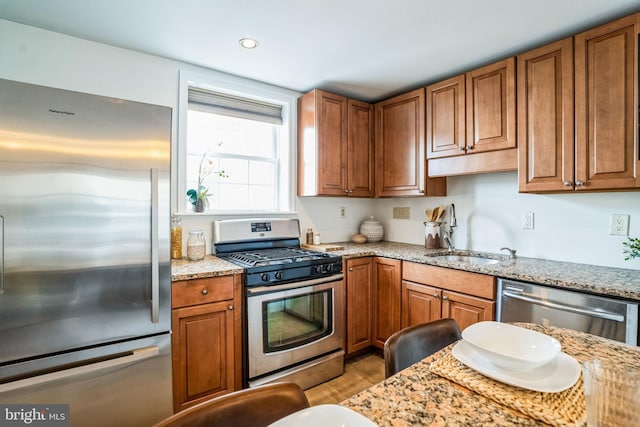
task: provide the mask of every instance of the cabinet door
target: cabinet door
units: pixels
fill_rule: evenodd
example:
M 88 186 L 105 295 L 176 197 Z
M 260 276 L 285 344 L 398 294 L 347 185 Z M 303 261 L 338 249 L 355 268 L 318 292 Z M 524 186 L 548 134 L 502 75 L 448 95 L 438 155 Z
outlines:
M 562 40 L 530 51 L 517 56 L 518 90 L 518 114 L 519 192 L 573 191 L 574 169 L 574 148 L 573 37 Z
M 235 377 L 234 352 L 235 345 L 233 300 L 171 310 L 172 312 L 172 346 L 173 368 L 174 411 L 178 411 L 199 402 L 234 390 Z
M 426 105 L 427 159 L 459 155 L 465 153 L 466 140 L 465 89 L 465 75 L 463 74 L 426 87 Z
M 428 286 L 406 281 L 402 281 L 401 314 L 402 317 L 401 328 L 432 321 L 437 320 L 441 318 L 441 302 L 442 290 Z
M 373 257 L 373 282 L 375 287 L 374 304 L 374 345 L 382 349 L 387 338 L 392 334 L 400 329 L 400 316 L 401 308 L 400 304 L 401 296 L 401 261 L 385 258 Z
M 374 287 L 372 281 L 373 277 L 372 266 L 372 258 L 368 257 L 347 260 L 346 287 L 347 313 L 347 354 L 370 347 L 373 343 L 373 319 L 372 314 L 374 297 L 373 292 Z
M 636 14 L 579 34 L 575 36 L 575 93 L 576 115 L 576 190 L 619 189 L 640 187 L 638 145 L 636 141 L 637 125 L 637 96 L 638 15 Z
M 461 330 L 474 323 L 482 321 L 495 320 L 495 302 L 476 297 L 471 296 L 449 291 L 443 291 L 442 296 L 442 318 L 452 318 L 456 320 Z
M 373 135 L 373 105 L 350 99 L 348 101 L 348 123 L 347 188 L 349 196 L 358 197 L 373 197 L 373 160 L 374 156 Z
M 381 102 L 375 105 L 375 150 L 376 166 L 375 193 L 376 197 L 413 196 L 425 196 L 425 159 L 424 144 L 425 122 L 424 110 L 425 106 L 425 89 L 421 88 Z
M 516 147 L 516 128 L 515 65 L 515 58 L 508 59 L 477 69 L 466 74 L 466 107 L 467 152 L 472 153 L 512 148 Z
M 316 89 L 299 98 L 298 106 L 298 196 L 313 196 L 318 195 L 341 196 L 346 195 L 347 181 L 347 123 L 348 117 L 346 97 Z

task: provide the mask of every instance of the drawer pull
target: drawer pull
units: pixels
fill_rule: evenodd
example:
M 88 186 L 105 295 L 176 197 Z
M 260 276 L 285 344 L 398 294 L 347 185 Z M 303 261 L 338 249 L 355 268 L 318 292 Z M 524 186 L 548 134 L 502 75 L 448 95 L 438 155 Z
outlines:
M 208 290 L 206 288 L 201 291 L 202 295 L 206 295 L 208 294 Z
M 229 305 L 228 308 L 228 310 L 233 310 L 234 308 L 234 306 L 233 305 Z

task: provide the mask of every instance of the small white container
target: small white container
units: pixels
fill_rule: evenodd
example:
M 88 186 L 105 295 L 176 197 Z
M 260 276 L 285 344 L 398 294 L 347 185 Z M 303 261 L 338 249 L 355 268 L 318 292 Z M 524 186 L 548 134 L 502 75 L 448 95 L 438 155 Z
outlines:
M 200 229 L 194 229 L 190 230 L 188 239 L 187 244 L 187 255 L 188 259 L 192 261 L 196 261 L 204 259 L 206 251 L 206 243 L 204 235 L 204 231 Z

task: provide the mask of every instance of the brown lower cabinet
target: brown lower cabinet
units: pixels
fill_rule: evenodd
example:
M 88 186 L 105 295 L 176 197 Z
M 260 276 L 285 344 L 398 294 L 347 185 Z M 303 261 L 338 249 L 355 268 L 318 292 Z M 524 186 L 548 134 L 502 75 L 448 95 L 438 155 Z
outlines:
M 210 278 L 173 282 L 172 287 L 172 353 L 174 413 L 200 402 L 242 388 L 241 367 L 241 275 L 231 275 Z
M 462 330 L 478 321 L 495 320 L 496 282 L 495 277 L 482 274 L 380 257 L 363 257 L 346 259 L 347 315 L 347 357 L 372 346 L 382 349 L 387 338 L 395 332 L 405 327 L 442 318 L 454 318 Z
M 495 306 L 496 290 L 495 277 L 476 273 L 409 262 L 403 262 L 403 271 L 401 307 L 402 317 L 401 328 L 416 324 L 436 320 L 442 318 L 452 318 L 456 320 L 461 330 L 474 323 L 489 320 L 495 320 Z

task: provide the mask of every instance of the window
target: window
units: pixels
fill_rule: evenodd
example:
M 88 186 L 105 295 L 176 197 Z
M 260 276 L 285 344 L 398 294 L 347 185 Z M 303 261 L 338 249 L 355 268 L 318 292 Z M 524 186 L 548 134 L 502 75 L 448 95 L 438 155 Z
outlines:
M 179 158 L 183 173 L 178 178 L 179 192 L 185 199 L 178 198 L 178 207 L 184 210 L 191 210 L 191 204 L 186 196 L 187 189 L 198 189 L 199 170 L 203 166 L 209 172 L 200 184 L 207 189 L 208 211 L 216 214 L 235 213 L 290 212 L 292 207 L 291 158 L 291 108 L 298 94 L 278 89 L 264 91 L 264 85 L 253 82 L 256 90 L 247 90 L 247 84 L 242 84 L 244 91 L 230 90 L 234 85 L 205 82 L 201 79 L 188 78 L 181 74 L 180 149 Z

